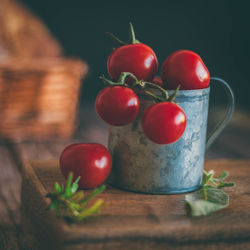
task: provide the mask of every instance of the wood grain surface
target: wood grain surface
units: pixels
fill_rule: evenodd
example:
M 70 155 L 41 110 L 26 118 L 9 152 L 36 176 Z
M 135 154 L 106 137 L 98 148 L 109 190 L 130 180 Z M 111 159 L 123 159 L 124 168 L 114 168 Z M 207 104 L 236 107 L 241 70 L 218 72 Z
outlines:
M 53 213 L 46 210 L 49 201 L 45 196 L 47 192 L 53 190 L 54 181 L 64 182 L 63 178 L 60 173 L 57 161 L 37 161 L 26 164 L 23 173 L 22 206 L 25 216 L 29 218 L 32 232 L 38 240 L 38 244 L 41 248 L 78 249 L 105 249 L 109 247 L 116 247 L 120 249 L 165 249 L 169 247 L 184 249 L 190 247 L 209 248 L 213 246 L 222 247 L 250 247 L 250 190 L 249 186 L 250 180 L 250 161 L 215 160 L 206 162 L 206 169 L 215 169 L 218 173 L 225 168 L 231 173 L 229 180 L 236 182 L 236 187 L 227 189 L 231 199 L 230 206 L 224 210 L 205 217 L 193 218 L 187 215 L 184 199 L 184 195 L 153 195 L 132 193 L 108 187 L 106 191 L 100 195 L 108 204 L 100 216 L 93 217 L 86 221 L 78 224 L 68 224 L 62 219 L 56 218 Z
M 31 160 L 38 160 L 43 161 L 57 159 L 65 146 L 73 142 L 98 142 L 103 144 L 107 144 L 107 139 L 108 135 L 106 125 L 100 121 L 94 111 L 93 105 L 88 105 L 84 104 L 81 108 L 80 113 L 80 125 L 73 138 L 69 141 L 62 140 L 44 141 L 24 141 L 20 143 L 4 140 L 0 140 L 0 229 L 0 249 L 23 249 L 19 243 L 24 241 L 28 249 L 34 249 L 36 238 L 34 234 L 29 234 L 28 229 L 30 226 L 28 219 L 21 223 L 20 217 L 20 199 L 22 178 L 20 174 L 22 163 Z M 230 124 L 211 147 L 206 154 L 207 159 L 221 158 L 236 159 L 250 159 L 250 118 L 249 113 L 236 111 Z M 244 241 L 241 242 L 232 240 L 227 247 L 233 249 L 249 249 Z M 106 241 L 106 246 L 114 249 L 118 249 L 118 244 L 113 241 Z M 243 176 L 249 174 L 249 167 L 239 168 L 239 173 Z M 213 249 L 225 249 L 225 244 L 216 242 L 216 247 Z M 232 197 L 230 207 L 222 211 L 228 211 L 231 207 L 234 201 L 239 202 Z M 211 120 L 217 120 L 220 116 L 220 111 L 218 114 L 214 113 L 215 117 Z M 145 244 L 152 249 L 156 246 L 149 245 L 149 241 L 145 240 Z M 235 223 L 237 225 L 244 221 L 244 213 L 242 218 Z M 229 171 L 227 164 L 222 168 Z M 220 216 L 224 212 L 220 212 L 215 215 Z M 88 244 L 91 245 L 95 246 L 94 242 Z M 158 240 L 157 245 L 161 245 Z M 197 243 L 194 248 L 197 249 Z M 230 164 L 234 164 L 233 160 Z M 242 216 L 238 214 L 234 216 Z M 219 245 L 223 244 L 223 248 Z M 24 233 L 23 229 L 27 230 Z M 27 226 L 20 226 L 22 224 Z M 143 244 L 140 246 L 143 248 Z
M 22 162 L 26 161 L 29 159 L 44 159 L 46 160 L 58 157 L 58 156 L 65 145 L 70 142 L 65 141 L 49 142 L 30 142 L 16 143 L 6 140 L 1 140 L 0 143 L 0 250 L 13 250 L 24 249 L 20 246 L 20 242 L 25 242 L 26 246 L 32 243 L 32 247 L 26 249 L 32 249 L 34 244 L 32 242 L 33 237 L 26 231 L 22 230 L 26 228 L 21 226 L 22 222 L 20 209 L 21 201 L 21 185 L 22 181 L 21 170 Z
M 0 198 L 0 249 L 19 249 L 17 239 L 17 228 L 20 223 L 20 201 L 21 179 L 21 175 L 17 167 L 14 159 L 8 147 L 8 143 L 1 141 L 0 144 Z

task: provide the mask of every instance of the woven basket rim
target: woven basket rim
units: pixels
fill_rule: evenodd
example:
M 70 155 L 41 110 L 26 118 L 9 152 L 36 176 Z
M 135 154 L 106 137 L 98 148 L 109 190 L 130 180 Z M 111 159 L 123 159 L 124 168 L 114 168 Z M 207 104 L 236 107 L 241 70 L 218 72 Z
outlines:
M 26 73 L 33 72 L 37 72 L 35 73 L 42 72 L 56 72 L 69 71 L 74 72 L 81 75 L 85 75 L 86 74 L 88 70 L 88 66 L 86 62 L 80 59 L 75 58 L 55 57 L 32 58 L 16 58 L 12 57 L 14 58 L 3 59 L 5 60 L 0 60 L 0 71 L 6 71 L 15 73 L 24 72 L 28 72 Z

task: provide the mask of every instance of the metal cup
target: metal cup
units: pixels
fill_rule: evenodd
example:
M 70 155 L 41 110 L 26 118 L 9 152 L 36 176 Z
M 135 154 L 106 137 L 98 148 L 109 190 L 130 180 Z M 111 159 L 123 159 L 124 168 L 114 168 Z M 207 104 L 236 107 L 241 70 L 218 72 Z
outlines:
M 224 88 L 229 98 L 229 100 L 225 116 L 217 125 L 213 131 L 206 138 L 210 88 L 194 90 L 183 90 L 179 91 L 175 101 L 184 109 L 187 119 L 187 124 L 186 129 L 183 135 L 177 142 L 167 145 L 159 145 L 152 142 L 144 135 L 141 125 L 141 117 L 146 105 L 141 105 L 141 110 L 136 120 L 132 123 L 128 125 L 120 127 L 109 127 L 109 141 L 108 146 L 113 159 L 113 165 L 108 182 L 114 186 L 131 191 L 155 194 L 173 194 L 189 192 L 198 189 L 201 185 L 203 170 L 205 151 L 222 131 L 231 119 L 234 108 L 234 97 L 231 87 L 223 80 L 215 77 L 210 80 L 217 80 Z

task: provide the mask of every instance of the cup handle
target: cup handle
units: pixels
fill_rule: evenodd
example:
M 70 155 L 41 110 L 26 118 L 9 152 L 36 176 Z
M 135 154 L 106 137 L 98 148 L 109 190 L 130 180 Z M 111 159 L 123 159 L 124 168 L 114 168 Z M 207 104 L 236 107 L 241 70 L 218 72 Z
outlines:
M 206 145 L 206 150 L 208 149 L 218 136 L 224 129 L 228 124 L 231 119 L 235 106 L 235 101 L 234 94 L 231 88 L 227 82 L 220 78 L 216 77 L 211 77 L 210 80 L 218 81 L 224 88 L 224 89 L 226 92 L 228 99 L 228 101 L 226 109 L 225 114 L 222 120 L 218 122 L 216 126 L 207 134 Z

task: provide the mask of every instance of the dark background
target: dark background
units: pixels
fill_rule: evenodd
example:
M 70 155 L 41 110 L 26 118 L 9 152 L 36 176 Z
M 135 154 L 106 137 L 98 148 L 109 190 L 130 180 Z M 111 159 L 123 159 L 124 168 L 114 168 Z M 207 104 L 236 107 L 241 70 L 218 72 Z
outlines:
M 250 110 L 250 100 L 249 59 L 250 51 L 249 26 L 250 22 L 249 7 L 246 1 L 177 1 L 128 1 L 90 1 L 78 0 L 70 1 L 48 0 L 39 1 L 29 0 L 22 0 L 22 2 L 44 21 L 50 30 L 62 45 L 67 56 L 79 57 L 87 61 L 90 69 L 88 77 L 84 82 L 81 100 L 93 101 L 97 93 L 103 86 L 98 76 L 106 72 L 106 60 L 114 44 L 104 32 L 111 31 L 123 40 L 127 39 L 129 20 L 133 23 L 138 39 L 151 47 L 155 52 L 161 65 L 166 57 L 172 52 L 179 49 L 191 49 L 200 55 L 210 71 L 211 76 L 221 77 L 230 83 L 236 95 L 237 107 Z M 214 92 L 214 100 L 218 102 L 223 101 L 223 93 L 219 90 Z

